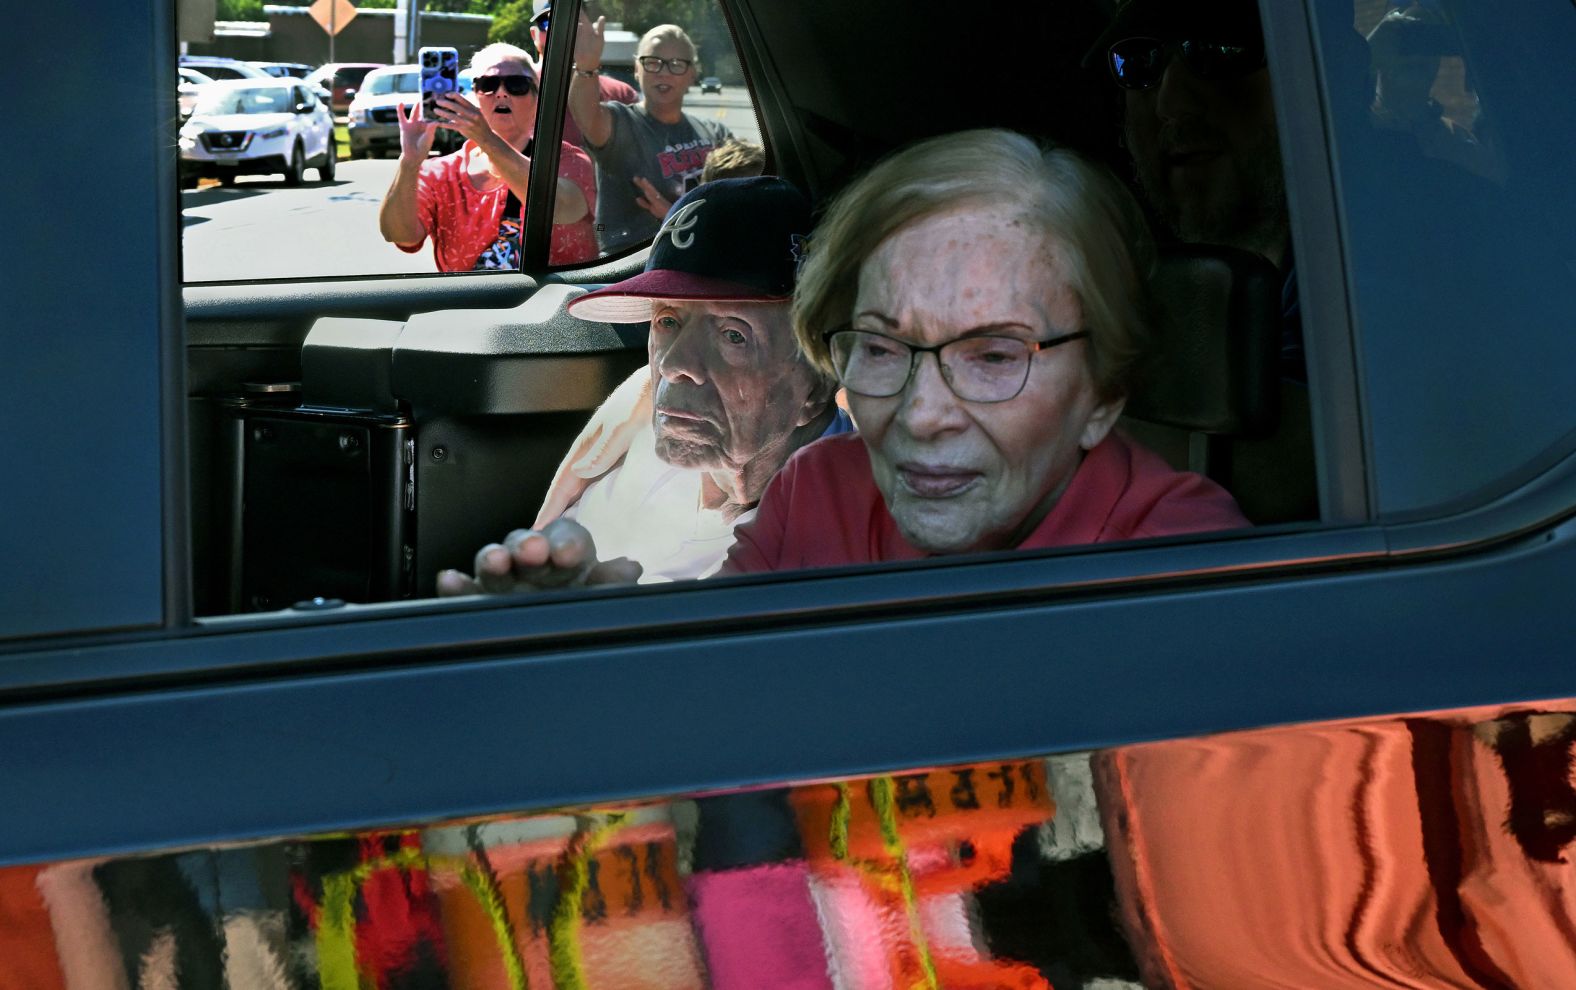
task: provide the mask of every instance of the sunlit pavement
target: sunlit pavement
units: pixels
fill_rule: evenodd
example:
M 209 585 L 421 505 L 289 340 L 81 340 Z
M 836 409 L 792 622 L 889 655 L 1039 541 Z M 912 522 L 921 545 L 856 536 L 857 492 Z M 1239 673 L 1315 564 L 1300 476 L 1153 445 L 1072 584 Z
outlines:
M 395 160 L 342 160 L 332 183 L 319 182 L 316 170 L 308 170 L 302 186 L 288 187 L 279 176 L 241 176 L 228 188 L 211 179 L 181 193 L 184 280 L 190 282 L 315 278 L 436 272 L 430 246 L 409 255 L 382 240 L 378 227 L 378 208 L 396 170 Z M 698 116 L 721 120 L 738 137 L 759 142 L 759 130 L 742 87 L 732 87 L 723 94 L 691 94 L 685 105 Z
M 334 182 L 318 182 L 316 170 L 309 170 L 302 186 L 291 188 L 277 176 L 240 176 L 231 187 L 203 181 L 196 190 L 181 192 L 183 232 L 184 279 L 190 282 L 436 272 L 429 247 L 410 255 L 383 241 L 378 228 L 378 208 L 396 170 L 394 160 L 339 161 Z

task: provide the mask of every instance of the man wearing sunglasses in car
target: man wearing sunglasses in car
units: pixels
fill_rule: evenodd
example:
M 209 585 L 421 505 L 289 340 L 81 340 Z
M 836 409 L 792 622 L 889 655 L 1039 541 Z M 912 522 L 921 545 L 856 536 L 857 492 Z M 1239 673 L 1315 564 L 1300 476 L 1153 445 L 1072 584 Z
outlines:
M 1279 329 L 1280 421 L 1273 435 L 1233 444 L 1233 478 L 1275 477 L 1281 479 L 1274 503 L 1258 507 L 1264 517 L 1279 521 L 1317 517 L 1318 511 L 1303 339 L 1276 117 L 1258 10 L 1254 0 L 1124 0 L 1083 62 L 1088 67 L 1101 63 L 1124 95 L 1125 139 L 1141 189 L 1162 226 L 1183 243 L 1226 246 L 1258 254 L 1277 267 L 1283 277 Z
M 574 69 L 569 97 L 570 113 L 583 132 L 597 169 L 596 232 L 603 251 L 609 253 L 653 238 L 674 201 L 697 184 L 710 149 L 733 136 L 719 121 L 699 118 L 683 111 L 684 96 L 697 78 L 696 47 L 683 28 L 670 24 L 655 26 L 642 37 L 637 48 L 636 75 L 643 101 L 633 106 L 599 100 L 597 84 L 604 48 L 605 17 L 577 33 Z
M 416 252 L 431 236 L 438 271 L 518 270 L 537 104 L 537 76 L 533 61 L 522 48 L 496 43 L 478 51 L 472 59 L 474 98 L 452 93 L 438 96 L 433 119 L 424 119 L 421 102 L 399 109 L 401 152 L 396 174 L 380 209 L 380 229 L 384 238 L 406 252 Z M 583 150 L 564 141 L 560 152 L 549 263 L 561 266 L 597 257 L 597 247 L 591 221 L 595 208 L 594 168 Z M 467 138 L 460 150 L 438 159 L 428 160 L 437 126 L 449 127 Z
M 534 0 L 530 35 L 540 57 L 545 61 L 548 33 L 553 23 L 552 0 Z M 627 83 L 606 74 L 598 74 L 596 78 L 599 102 L 616 102 L 622 104 L 634 104 L 640 101 L 639 92 Z M 577 63 L 584 61 L 580 48 L 588 41 L 592 25 L 586 13 L 586 6 L 582 5 L 578 18 L 575 55 Z M 571 114 L 565 116 L 562 139 L 581 148 L 586 145 L 585 137 Z
M 1253 0 L 1125 0 L 1084 61 L 1087 66 L 1101 60 L 1125 98 L 1125 141 L 1146 199 L 1164 224 L 1182 242 L 1230 246 L 1258 253 L 1288 275 L 1282 354 L 1282 376 L 1306 382 L 1291 263 L 1289 222 L 1275 112 L 1257 8 Z

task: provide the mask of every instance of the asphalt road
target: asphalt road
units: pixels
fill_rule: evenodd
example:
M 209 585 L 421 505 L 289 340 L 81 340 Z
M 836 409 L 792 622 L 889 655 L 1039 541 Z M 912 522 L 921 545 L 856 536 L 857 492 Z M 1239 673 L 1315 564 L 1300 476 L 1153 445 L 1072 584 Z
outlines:
M 686 109 L 695 115 L 721 120 L 738 138 L 758 143 L 761 139 L 758 125 L 746 93 L 742 87 L 730 87 L 721 94 L 707 94 L 691 93 L 686 99 Z
M 394 174 L 393 160 L 339 161 L 335 182 L 320 183 L 312 170 L 301 187 L 287 188 L 278 176 L 240 177 L 232 187 L 209 186 L 180 193 L 183 228 L 184 280 L 191 282 L 395 274 L 435 272 L 430 246 L 408 255 L 382 240 L 377 225 L 378 205 Z M 686 107 L 694 114 L 722 120 L 736 136 L 759 142 L 759 131 L 742 88 L 730 92 L 691 96 Z

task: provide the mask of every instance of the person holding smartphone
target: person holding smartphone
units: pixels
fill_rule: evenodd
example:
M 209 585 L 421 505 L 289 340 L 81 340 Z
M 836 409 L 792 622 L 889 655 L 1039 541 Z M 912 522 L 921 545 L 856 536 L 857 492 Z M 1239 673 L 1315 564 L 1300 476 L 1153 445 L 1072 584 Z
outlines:
M 431 236 L 438 271 L 518 270 L 538 98 L 538 76 L 533 61 L 523 49 L 502 43 L 484 47 L 471 59 L 475 99 L 452 93 L 436 97 L 434 119 L 426 119 L 420 103 L 400 107 L 401 152 L 395 178 L 384 198 L 379 217 L 382 236 L 405 252 L 416 252 Z M 549 264 L 566 265 L 596 258 L 597 244 L 591 221 L 596 209 L 595 171 L 585 151 L 566 141 L 561 146 Z M 455 130 L 467 139 L 453 154 L 428 160 L 438 126 Z

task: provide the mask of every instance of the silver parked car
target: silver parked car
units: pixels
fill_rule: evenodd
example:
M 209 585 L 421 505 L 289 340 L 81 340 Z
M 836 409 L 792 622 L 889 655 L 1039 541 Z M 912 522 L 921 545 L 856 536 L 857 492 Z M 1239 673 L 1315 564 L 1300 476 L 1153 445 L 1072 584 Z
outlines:
M 400 147 L 398 123 L 399 106 L 404 103 L 407 107 L 421 100 L 419 69 L 413 65 L 401 65 L 376 69 L 365 75 L 360 88 L 350 102 L 348 117 L 350 157 L 356 159 L 398 154 Z M 457 149 L 465 140 L 458 133 L 447 128 L 438 128 L 434 141 L 434 149 L 442 154 Z

